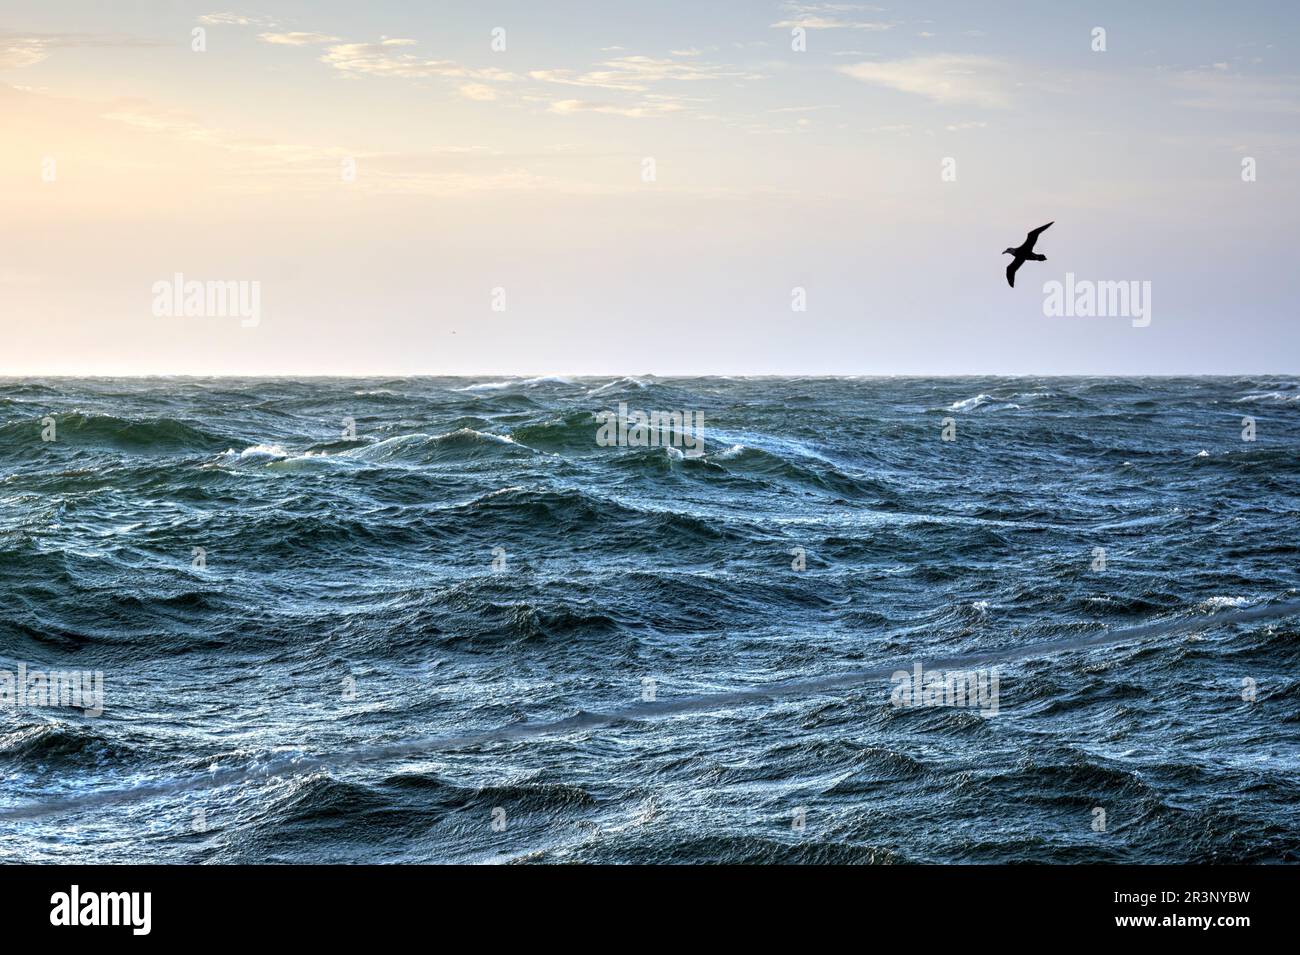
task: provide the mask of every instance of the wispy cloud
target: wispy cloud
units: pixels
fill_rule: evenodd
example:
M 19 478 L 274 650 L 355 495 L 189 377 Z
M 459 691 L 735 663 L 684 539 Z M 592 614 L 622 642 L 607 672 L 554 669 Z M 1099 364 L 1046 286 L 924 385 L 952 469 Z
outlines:
M 80 33 L 18 33 L 0 30 L 0 70 L 20 69 L 44 61 L 52 49 L 79 47 L 138 47 L 161 46 L 163 41 L 154 38 Z
M 223 25 L 256 26 L 270 27 L 275 25 L 274 21 L 267 17 L 227 12 L 200 15 L 198 21 L 206 25 Z
M 840 67 L 838 71 L 862 81 L 925 97 L 944 105 L 971 105 L 993 108 L 1005 108 L 1011 106 L 1012 71 L 1008 64 L 995 58 L 973 55 L 937 55 L 884 62 L 867 62 Z
M 13 70 L 33 65 L 42 61 L 47 55 L 44 45 L 28 39 L 5 40 L 0 47 L 0 70 Z
M 192 116 L 179 110 L 161 108 L 145 102 L 128 100 L 119 103 L 99 114 L 99 118 L 144 133 L 166 137 L 177 141 L 204 146 L 243 156 L 253 162 L 298 163 L 344 154 L 340 149 L 332 151 L 308 145 L 253 139 L 241 136 L 230 130 L 208 126 Z
M 667 81 L 761 80 L 762 75 L 748 70 L 728 68 L 706 63 L 684 62 L 673 59 L 635 55 L 616 58 L 599 64 L 597 69 L 582 71 L 567 69 L 534 70 L 528 74 L 531 79 L 559 84 L 607 89 L 628 92 L 646 92 L 655 84 Z
M 668 113 L 677 112 L 685 108 L 682 104 L 666 99 L 655 101 L 644 101 L 631 105 L 627 105 L 605 102 L 596 102 L 574 99 L 568 99 L 551 102 L 548 111 L 565 115 L 587 112 L 611 114 L 632 118 L 641 118 L 664 115 Z
M 369 75 L 413 79 L 444 78 L 494 82 L 508 81 L 516 77 L 510 72 L 494 68 L 472 68 L 450 60 L 427 59 L 411 53 L 399 52 L 402 48 L 415 45 L 416 41 L 406 38 L 385 38 L 373 43 L 346 43 L 329 46 L 320 61 L 349 75 Z
M 428 58 L 408 49 L 417 45 L 415 38 L 385 36 L 374 42 L 343 42 L 338 37 L 312 32 L 261 32 L 259 39 L 272 45 L 291 46 L 325 45 L 320 62 L 350 77 L 371 76 L 409 79 L 441 79 L 461 81 L 456 90 L 467 99 L 486 103 L 510 98 L 544 105 L 553 114 L 604 113 L 632 117 L 659 116 L 688 109 L 687 99 L 657 91 L 663 85 L 693 82 L 736 82 L 762 79 L 763 75 L 750 69 L 719 65 L 698 59 L 707 51 L 693 47 L 670 50 L 669 56 L 624 55 L 611 58 L 585 69 L 569 67 L 533 70 L 522 76 L 499 68 L 470 67 L 455 60 Z M 555 99 L 534 84 L 550 84 L 633 94 L 630 102 L 567 98 Z M 256 19 L 240 14 L 207 14 L 209 21 L 247 25 Z M 604 49 L 621 51 L 623 47 L 613 46 Z
M 477 83 L 470 83 L 459 86 L 459 92 L 468 99 L 479 101 L 493 101 L 499 98 L 500 94 L 496 88 L 485 84 Z
M 204 154 L 220 152 L 221 187 L 237 194 L 293 192 L 314 195 L 339 190 L 339 163 L 345 158 L 354 160 L 362 172 L 347 188 L 385 195 L 462 196 L 516 190 L 591 193 L 591 185 L 580 178 L 551 175 L 530 166 L 545 164 L 546 156 L 506 154 L 480 146 L 446 146 L 421 151 L 371 152 L 364 149 L 248 138 L 228 129 L 210 126 L 190 114 L 139 100 L 124 100 L 105 106 L 71 103 L 64 107 L 96 110 L 81 121 L 105 120 L 124 132 L 115 139 L 114 159 L 134 166 L 152 162 L 159 156 L 184 156 L 186 160 L 169 163 L 178 169 L 204 162 Z
M 793 2 L 784 4 L 783 8 L 788 15 L 785 19 L 771 24 L 771 28 L 791 28 L 800 27 L 806 29 L 824 30 L 845 29 L 875 31 L 889 30 L 894 26 L 893 22 L 862 18 L 862 14 L 882 12 L 879 7 L 862 4 L 840 3 L 804 3 Z
M 301 46 L 322 44 L 339 41 L 339 37 L 309 32 L 295 32 L 277 33 L 267 32 L 259 34 L 259 39 L 265 42 L 278 45 Z
M 1300 76 L 1256 77 L 1216 69 L 1212 71 L 1191 71 L 1176 73 L 1168 81 L 1181 97 L 1177 102 L 1181 105 L 1195 108 L 1237 113 L 1242 112 L 1289 114 L 1300 113 Z

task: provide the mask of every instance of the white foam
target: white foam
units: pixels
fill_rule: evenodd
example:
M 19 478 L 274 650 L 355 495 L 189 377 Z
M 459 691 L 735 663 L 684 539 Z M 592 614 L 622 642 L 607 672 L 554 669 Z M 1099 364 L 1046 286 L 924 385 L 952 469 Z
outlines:
M 540 376 L 527 379 L 517 379 L 495 382 L 480 383 L 457 389 L 457 391 L 466 392 L 493 391 L 514 387 L 533 387 L 544 384 L 552 384 L 573 385 L 573 380 L 560 376 Z
M 422 432 L 395 436 L 343 452 L 342 456 L 364 459 L 380 459 L 409 446 L 421 446 L 431 442 L 437 446 L 450 441 L 466 439 L 524 447 L 509 436 L 482 432 L 466 427 L 434 436 Z
M 1020 405 L 1011 402 L 1007 399 L 996 398 L 987 394 L 982 393 L 976 396 L 955 402 L 950 406 L 950 410 L 963 411 L 972 411 L 989 404 L 997 404 L 1004 408 L 1011 409 L 1020 409 Z M 1013 397 L 1021 397 L 1019 394 Z
M 1248 598 L 1244 597 L 1224 596 L 1214 596 L 1203 602 L 1202 606 L 1211 609 L 1220 609 L 1230 607 L 1240 607 L 1247 606 L 1249 602 Z
M 1249 394 L 1237 399 L 1237 403 L 1275 401 L 1282 402 L 1295 402 L 1300 401 L 1300 392 L 1290 394 L 1274 391 L 1270 392 Z
M 624 377 L 597 387 L 588 391 L 586 397 L 601 395 L 612 391 L 625 390 L 629 388 L 642 389 L 648 387 L 649 382 L 633 377 Z
M 471 437 L 497 443 L 519 445 L 511 436 L 482 432 L 466 427 L 437 436 L 433 439 L 437 442 L 460 437 Z
M 950 406 L 950 410 L 972 410 L 993 399 L 990 395 L 982 393 L 976 396 L 955 402 Z
M 728 431 L 709 428 L 709 436 L 720 442 L 726 442 L 732 446 L 730 450 L 737 454 L 748 448 L 763 451 L 789 461 L 799 458 L 811 458 L 840 468 L 839 462 L 832 460 L 806 444 L 796 440 L 759 434 L 747 431 Z
M 221 463 L 232 463 L 237 461 L 276 460 L 286 458 L 288 454 L 283 447 L 276 444 L 264 444 L 260 443 L 249 447 L 240 452 L 236 452 L 232 447 L 218 457 Z

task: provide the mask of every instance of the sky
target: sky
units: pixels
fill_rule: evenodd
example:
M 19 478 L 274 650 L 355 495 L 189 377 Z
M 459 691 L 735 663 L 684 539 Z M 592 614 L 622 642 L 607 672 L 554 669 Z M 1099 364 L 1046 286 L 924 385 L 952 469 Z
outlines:
M 1290 2 L 1178 3 L 919 2 L 880 5 L 717 0 L 403 3 L 390 2 L 104 3 L 0 0 L 0 375 L 375 374 L 1235 374 L 1300 372 L 1296 224 L 1300 219 L 1300 6 Z M 1125 315 L 1049 315 L 1047 284 L 1133 281 L 1149 292 L 1149 324 Z M 1048 220 L 1054 222 L 1009 288 L 1002 251 Z M 195 308 L 184 308 L 185 283 L 202 283 Z M 243 294 L 222 306 L 206 283 Z

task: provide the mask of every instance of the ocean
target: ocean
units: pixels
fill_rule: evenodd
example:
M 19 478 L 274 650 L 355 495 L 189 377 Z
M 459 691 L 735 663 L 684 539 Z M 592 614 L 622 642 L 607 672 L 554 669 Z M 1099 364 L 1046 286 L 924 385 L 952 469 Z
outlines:
M 0 379 L 0 859 L 10 862 L 1166 863 L 1300 861 L 1300 570 L 1300 378 L 1274 376 L 1194 378 L 640 378 Z

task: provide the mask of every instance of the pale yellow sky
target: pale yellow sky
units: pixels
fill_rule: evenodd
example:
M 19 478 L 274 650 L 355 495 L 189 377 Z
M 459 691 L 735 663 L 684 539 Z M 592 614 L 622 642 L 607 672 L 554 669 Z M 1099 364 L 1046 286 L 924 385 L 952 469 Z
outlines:
M 857 4 L 722 3 L 654 8 L 459 4 L 425 13 L 389 4 L 273 4 L 235 11 L 162 3 L 109 12 L 89 4 L 8 3 L 0 41 L 0 200 L 8 220 L 0 244 L 0 374 L 401 373 L 970 373 L 1293 371 L 1300 340 L 1293 319 L 1299 85 L 1295 65 L 1296 12 L 1264 2 L 1247 21 L 1192 4 L 1178 17 L 1102 3 L 1108 48 L 1094 50 L 1094 23 L 1058 11 L 981 13 L 954 2 L 890 8 Z M 1045 318 L 1041 285 L 1070 271 L 1087 278 L 1152 281 L 1158 310 L 1150 327 Z M 179 274 L 187 281 L 258 286 L 259 315 L 157 315 L 155 287 Z M 1051 218 L 1049 260 L 1016 290 L 1006 288 L 999 251 Z M 805 289 L 808 311 L 791 312 L 792 289 Z M 1258 179 L 1242 181 L 1245 157 L 1257 162 Z

